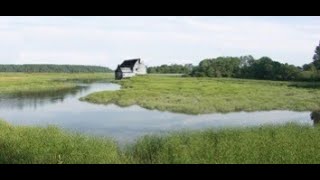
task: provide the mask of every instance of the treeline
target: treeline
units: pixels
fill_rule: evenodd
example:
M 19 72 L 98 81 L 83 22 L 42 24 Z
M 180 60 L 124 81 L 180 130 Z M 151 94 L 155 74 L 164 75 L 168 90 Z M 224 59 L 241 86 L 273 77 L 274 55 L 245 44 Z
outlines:
M 210 59 L 206 59 L 200 62 L 198 66 L 194 68 L 189 75 L 196 77 L 224 77 L 243 78 L 254 79 L 277 80 L 288 80 L 311 81 L 320 80 L 320 76 L 319 72 L 320 68 L 320 44 L 315 48 L 315 53 L 313 58 L 313 62 L 306 64 L 301 67 L 275 61 L 268 57 L 263 57 L 259 59 L 254 59 L 251 55 L 247 56 L 237 57 L 221 57 Z
M 192 68 L 193 68 L 191 64 L 182 65 L 176 64 L 172 64 L 174 65 L 164 65 L 152 67 L 148 67 L 147 70 L 148 73 L 169 74 L 188 74 L 192 72 Z
M 274 80 L 283 80 L 288 81 L 292 80 L 307 81 L 311 81 L 320 80 L 320 76 L 316 67 L 312 63 L 301 67 L 275 61 L 268 57 L 263 57 L 259 59 L 255 59 L 249 55 L 250 56 L 234 57 L 221 57 L 210 59 L 206 59 L 200 62 L 198 66 L 194 68 L 192 72 L 188 75 L 196 77 L 223 77 L 244 78 L 251 79 Z
M 28 64 L 26 65 L 0 65 L 0 72 L 17 72 L 36 73 L 63 73 L 84 73 L 103 72 L 113 72 L 112 70 L 106 67 L 98 66 L 77 65 L 61 65 L 41 64 Z
M 311 80 L 314 73 L 307 71 L 303 71 L 303 68 L 299 67 L 293 65 L 285 64 L 275 61 L 268 57 L 263 57 L 259 59 L 255 59 L 250 55 L 246 56 L 236 57 L 221 57 L 209 59 L 205 59 L 200 62 L 198 66 L 193 67 L 192 65 L 180 65 L 176 64 L 170 65 L 164 65 L 152 67 L 147 68 L 148 73 L 160 73 L 181 74 L 185 74 L 186 76 L 201 77 L 223 77 L 242 78 L 255 79 L 278 80 Z
M 198 77 L 225 77 L 244 78 L 255 79 L 278 80 L 297 80 L 302 78 L 302 68 L 293 65 L 285 64 L 275 61 L 268 57 L 263 57 L 259 59 L 255 59 L 249 55 L 250 56 L 234 57 L 220 57 L 213 59 L 206 59 L 200 62 L 199 66 L 195 68 L 190 75 Z
M 253 79 L 276 80 L 283 80 L 288 81 L 292 80 L 303 81 L 311 81 L 320 80 L 320 44 L 315 48 L 315 53 L 313 57 L 313 62 L 306 64 L 301 67 L 275 61 L 268 57 L 263 57 L 259 59 L 254 59 L 251 55 L 238 57 L 221 57 L 209 59 L 205 59 L 200 62 L 198 66 L 193 67 L 191 64 L 187 65 L 164 65 L 153 67 L 148 67 L 148 73 L 164 73 L 185 74 L 185 76 L 202 77 L 223 77 L 242 78 Z

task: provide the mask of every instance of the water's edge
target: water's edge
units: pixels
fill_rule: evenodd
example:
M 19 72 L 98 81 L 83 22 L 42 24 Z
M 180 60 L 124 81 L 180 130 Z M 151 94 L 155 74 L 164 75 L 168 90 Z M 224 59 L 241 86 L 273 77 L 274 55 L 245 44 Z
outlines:
M 69 130 L 94 135 L 105 136 L 112 137 L 121 142 L 133 140 L 140 136 L 148 134 L 161 133 L 174 130 L 195 129 L 216 128 L 214 129 L 237 127 L 250 127 L 264 125 L 275 125 L 289 123 L 295 123 L 307 125 L 311 125 L 314 123 L 310 119 L 310 112 L 278 111 L 280 110 L 267 111 L 243 112 L 220 113 L 193 115 L 154 110 L 148 110 L 136 105 L 125 107 L 120 107 L 114 104 L 104 105 L 93 104 L 85 101 L 79 101 L 80 98 L 95 92 L 111 90 L 110 91 L 120 90 L 121 85 L 112 83 L 94 83 L 90 84 L 79 84 L 76 90 L 38 95 L 38 94 L 26 96 L 22 94 L 15 97 L 0 97 L 0 118 L 4 119 L 10 123 L 18 125 L 42 126 L 53 125 Z

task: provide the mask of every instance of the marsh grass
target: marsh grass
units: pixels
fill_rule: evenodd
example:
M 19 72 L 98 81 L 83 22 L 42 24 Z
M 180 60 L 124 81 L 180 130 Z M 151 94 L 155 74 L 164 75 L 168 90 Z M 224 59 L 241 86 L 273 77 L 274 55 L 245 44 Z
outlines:
M 157 164 L 222 164 L 287 164 L 320 163 L 320 128 L 305 127 L 292 124 L 276 127 L 269 126 L 256 128 L 234 129 L 218 130 L 192 131 L 174 132 L 166 136 L 146 136 L 138 140 L 136 144 L 128 147 L 127 156 L 132 157 L 134 162 L 146 164 L 156 163 Z
M 76 81 L 110 80 L 113 76 L 113 74 L 103 73 L 78 73 L 80 74 L 74 73 L 75 74 L 67 73 L 0 73 L 0 95 L 21 94 L 28 94 L 39 93 L 43 92 L 46 93 L 50 91 L 69 90 L 76 87 Z
M 320 128 L 290 124 L 279 126 L 270 126 L 247 128 L 216 130 L 210 129 L 199 131 L 186 131 L 169 132 L 165 135 L 150 135 L 139 138 L 134 144 L 127 144 L 124 148 L 120 149 L 118 144 L 113 140 L 106 138 L 100 138 L 66 132 L 54 127 L 41 128 L 37 127 L 12 126 L 0 120 L 0 164 L 97 164 L 101 163 L 112 164 L 124 163 L 137 164 L 288 164 L 320 163 Z
M 291 87 L 303 88 L 316 89 L 320 89 L 320 83 L 316 82 L 302 82 L 296 83 L 298 82 L 292 82 L 291 84 L 290 82 L 288 86 Z
M 110 139 L 106 139 L 84 136 L 84 135 L 68 133 L 61 130 L 55 127 L 42 128 L 38 127 L 32 127 L 12 126 L 0 120 L 0 163 L 3 164 L 72 164 L 83 163 L 87 164 L 92 163 L 118 163 L 122 162 L 118 148 L 116 143 Z
M 227 113 L 225 112 L 244 111 L 271 110 L 281 110 L 310 111 L 320 109 L 320 102 L 317 97 L 320 97 L 320 83 L 295 83 L 276 81 L 252 80 L 217 78 L 200 78 L 159 76 L 154 75 L 150 76 L 143 76 L 135 77 L 117 82 L 122 85 L 122 89 L 118 91 L 107 91 L 94 93 L 81 99 L 92 103 L 107 104 L 114 103 L 121 106 L 128 106 L 136 104 L 148 109 L 153 109 L 190 114 L 201 114 L 218 112 Z
M 202 163 L 218 164 L 229 163 L 235 164 L 254 163 L 276 164 L 289 163 L 320 163 L 320 128 L 290 124 L 282 126 L 270 126 L 250 128 L 215 130 L 169 132 L 166 136 L 152 135 L 141 137 L 134 143 L 121 150 L 116 142 L 111 139 L 94 137 L 66 132 L 56 127 L 51 126 L 46 128 L 18 126 L 12 126 L 0 120 L 0 164 L 60 164 L 121 163 L 168 164 L 189 163 L 193 164 Z M 317 87 L 302 83 L 297 83 L 266 81 L 230 79 L 191 78 L 160 76 L 151 76 L 135 77 L 129 80 L 115 82 L 122 84 L 122 90 L 111 92 L 97 92 L 83 99 L 98 103 L 114 103 L 124 106 L 136 104 L 151 109 L 167 110 L 192 114 L 218 112 L 266 110 L 277 109 L 302 110 L 309 110 L 320 109 L 320 91 Z M 0 73 L 0 95 L 19 93 L 23 94 L 61 90 L 76 87 L 76 84 L 70 81 L 85 79 L 105 80 L 113 78 L 112 74 L 99 73 L 95 74 L 35 74 L 13 73 Z

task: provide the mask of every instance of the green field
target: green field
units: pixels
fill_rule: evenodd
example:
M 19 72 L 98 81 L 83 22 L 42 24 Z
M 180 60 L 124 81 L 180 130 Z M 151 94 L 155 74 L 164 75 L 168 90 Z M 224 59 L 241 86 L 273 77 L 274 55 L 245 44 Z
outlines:
M 71 164 L 110 163 L 114 164 L 118 163 L 145 164 L 176 164 L 185 163 L 189 164 L 208 163 L 213 164 L 236 163 L 243 164 L 247 163 L 251 164 L 270 163 L 274 164 L 293 163 L 320 163 L 320 128 L 304 127 L 296 125 L 289 125 L 274 127 L 265 127 L 214 131 L 209 129 L 204 131 L 195 131 L 173 132 L 166 136 L 146 136 L 141 138 L 134 143 L 129 145 L 122 149 L 113 140 L 86 136 L 78 134 L 73 134 L 62 131 L 57 128 L 53 127 L 44 128 L 34 127 L 12 126 L 0 120 L 0 164 L 7 164 Z
M 135 143 L 128 144 L 122 149 L 115 140 L 105 138 L 101 138 L 66 132 L 55 127 L 42 128 L 38 127 L 13 126 L 0 120 L 0 164 L 30 164 L 28 163 L 63 164 L 114 163 L 152 164 L 205 163 L 215 164 L 234 163 L 258 163 L 281 163 L 320 163 L 320 127 L 310 127 L 291 124 L 280 126 L 270 126 L 250 128 L 215 130 L 168 132 L 167 136 L 155 136 L 151 135 L 139 138 Z M 105 104 L 114 103 L 124 106 L 136 104 L 146 108 L 163 110 L 193 114 L 216 112 L 267 110 L 278 109 L 301 110 L 314 110 L 319 109 L 320 103 L 318 99 L 320 95 L 319 83 L 302 83 L 267 81 L 232 79 L 195 78 L 171 76 L 153 76 L 136 77 L 129 80 L 115 81 L 123 85 L 120 91 L 94 93 L 82 99 L 92 102 Z M 89 81 L 94 80 L 113 81 L 113 74 L 96 73 L 88 74 L 56 74 L 52 73 L 44 74 L 0 73 L 0 95 L 20 93 L 47 92 L 77 87 L 75 81 Z
M 274 127 L 270 126 L 254 128 L 236 129 L 229 129 L 217 131 L 212 130 L 196 131 L 175 132 L 166 137 L 156 136 L 147 136 L 141 139 L 128 150 L 129 157 L 133 157 L 134 162 L 143 163 L 160 163 L 171 164 L 190 163 L 203 164 L 207 163 L 212 164 L 276 164 L 288 163 L 290 164 L 299 163 L 320 163 L 320 142 L 320 128 L 304 127 L 292 124 Z
M 63 132 L 57 128 L 53 127 L 44 128 L 32 127 L 12 126 L 0 120 L 0 164 L 33 164 L 31 163 L 40 164 L 50 164 L 91 163 L 121 163 L 116 143 L 111 140 L 85 136 L 78 134 L 74 134 Z
M 196 78 L 173 76 L 150 75 L 142 77 L 135 77 L 129 80 L 115 81 L 123 85 L 121 90 L 112 92 L 108 91 L 95 93 L 81 99 L 94 103 L 105 104 L 114 103 L 121 106 L 128 106 L 136 104 L 149 109 L 154 109 L 191 114 L 198 114 L 220 112 L 247 111 L 268 110 L 283 110 L 310 111 L 320 109 L 320 101 L 317 100 L 320 95 L 320 83 L 299 83 L 271 81 L 232 79 L 214 78 Z M 113 81 L 113 74 L 101 73 L 81 73 L 77 74 L 57 73 L 0 73 L 0 95 L 19 93 L 34 93 L 63 90 L 75 88 L 77 84 L 72 81 L 96 80 Z
M 320 109 L 320 103 L 319 99 L 320 95 L 320 83 L 287 82 L 273 81 L 252 80 L 213 78 L 167 77 L 169 76 L 154 76 L 135 77 L 129 80 L 123 80 L 118 82 L 123 85 L 121 90 L 112 92 L 108 91 L 95 93 L 81 99 L 94 103 L 105 104 L 114 103 L 121 106 L 128 106 L 136 104 L 149 109 L 157 109 L 163 111 L 168 111 L 192 114 L 196 114 L 220 112 L 247 111 L 272 110 L 283 110 L 310 111 Z
M 21 93 L 34 93 L 52 91 L 68 89 L 75 88 L 76 84 L 72 82 L 76 80 L 80 81 L 89 80 L 104 80 L 113 78 L 113 74 L 99 73 L 81 73 L 77 74 L 77 73 L 73 74 L 63 73 L 0 73 L 0 95 L 8 94 Z

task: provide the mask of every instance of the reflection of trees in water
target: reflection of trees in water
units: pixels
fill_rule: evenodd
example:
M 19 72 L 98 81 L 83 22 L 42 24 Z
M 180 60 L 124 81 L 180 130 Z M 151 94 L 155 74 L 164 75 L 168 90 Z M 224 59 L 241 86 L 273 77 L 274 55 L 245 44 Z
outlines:
M 310 115 L 311 119 L 313 120 L 313 124 L 316 125 L 318 125 L 320 121 L 320 111 L 313 111 Z
M 20 109 L 21 110 L 27 107 L 31 107 L 35 109 L 42 106 L 46 104 L 52 104 L 62 102 L 64 101 L 66 97 L 73 97 L 80 93 L 89 89 L 89 86 L 78 86 L 78 87 L 70 89 L 66 89 L 55 91 L 38 92 L 18 93 L 5 97 L 0 98 L 0 108 Z
M 101 79 L 68 79 L 70 80 L 66 79 L 68 80 L 64 79 L 58 79 L 53 81 L 58 82 L 70 82 L 80 84 L 85 84 L 100 83 L 98 82 L 104 83 L 109 82 L 109 81 Z

